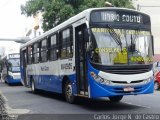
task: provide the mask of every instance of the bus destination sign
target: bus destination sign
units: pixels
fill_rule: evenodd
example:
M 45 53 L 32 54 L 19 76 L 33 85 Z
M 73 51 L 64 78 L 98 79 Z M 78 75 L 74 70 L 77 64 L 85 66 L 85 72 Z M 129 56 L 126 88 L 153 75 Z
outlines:
M 143 18 L 142 14 L 138 14 L 137 12 L 121 11 L 94 11 L 93 13 L 92 11 L 91 18 L 91 22 L 109 22 L 124 23 L 130 23 L 143 24 Z
M 18 54 L 15 53 L 13 54 L 9 54 L 9 58 L 20 58 L 20 54 L 16 53 Z

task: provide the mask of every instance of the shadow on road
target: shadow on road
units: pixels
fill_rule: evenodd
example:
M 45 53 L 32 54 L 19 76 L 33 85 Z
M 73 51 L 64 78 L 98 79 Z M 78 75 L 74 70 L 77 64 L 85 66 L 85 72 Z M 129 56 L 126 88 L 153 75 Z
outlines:
M 87 110 L 98 112 L 98 111 L 100 112 L 105 110 L 110 111 L 116 111 L 120 110 L 124 111 L 129 110 L 131 110 L 144 109 L 144 107 L 134 105 L 125 103 L 125 101 L 124 103 L 122 98 L 122 101 L 118 103 L 114 103 L 110 102 L 107 98 L 96 99 L 92 99 L 84 98 L 77 97 L 76 100 L 75 104 L 70 104 L 72 105 L 80 107 Z M 66 102 L 64 97 L 63 96 L 63 95 L 55 93 L 43 91 L 40 90 L 36 95 L 46 97 L 46 98 L 50 98 L 58 101 L 61 102 L 69 104 L 69 103 Z M 29 92 L 30 94 L 34 94 L 30 91 Z M 118 111 L 120 112 L 122 111 L 120 111 Z

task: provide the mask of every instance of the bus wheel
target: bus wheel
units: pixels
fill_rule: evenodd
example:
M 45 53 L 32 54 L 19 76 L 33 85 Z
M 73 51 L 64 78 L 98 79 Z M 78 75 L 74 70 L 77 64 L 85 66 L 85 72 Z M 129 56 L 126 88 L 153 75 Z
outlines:
M 33 93 L 37 93 L 37 91 L 35 87 L 35 83 L 34 80 L 31 80 L 31 90 Z
M 123 96 L 112 96 L 114 97 L 109 97 L 110 101 L 113 102 L 120 102 L 122 100 Z
M 7 84 L 7 77 L 3 77 L 5 78 L 3 79 L 6 84 Z
M 72 92 L 72 86 L 70 82 L 68 80 L 65 84 L 65 92 L 64 90 L 66 101 L 72 104 L 73 103 L 75 102 L 75 97 Z
M 154 89 L 157 90 L 159 89 L 159 85 L 158 82 L 155 82 L 154 85 Z

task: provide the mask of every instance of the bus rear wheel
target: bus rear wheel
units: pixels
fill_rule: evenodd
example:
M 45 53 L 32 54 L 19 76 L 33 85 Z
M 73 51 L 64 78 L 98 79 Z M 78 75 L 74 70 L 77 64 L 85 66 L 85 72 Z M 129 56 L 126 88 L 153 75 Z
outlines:
M 75 102 L 75 96 L 73 94 L 72 90 L 72 86 L 70 82 L 68 81 L 66 81 L 65 86 L 65 91 L 64 89 L 65 97 L 66 101 L 72 104 Z
M 122 100 L 123 96 L 112 96 L 114 97 L 109 97 L 109 100 L 112 102 L 120 102 Z
M 31 89 L 32 93 L 37 93 L 37 89 L 35 88 L 35 84 L 34 80 L 31 80 Z

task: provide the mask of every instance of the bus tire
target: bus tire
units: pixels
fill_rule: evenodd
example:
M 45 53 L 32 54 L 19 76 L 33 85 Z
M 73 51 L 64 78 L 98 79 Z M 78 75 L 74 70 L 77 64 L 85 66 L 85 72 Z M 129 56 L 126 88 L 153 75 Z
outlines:
M 120 102 L 122 100 L 123 96 L 112 96 L 114 97 L 109 97 L 109 100 L 112 102 Z
M 7 84 L 7 77 L 3 77 L 5 78 L 3 79 L 6 84 Z
M 65 83 L 64 93 L 66 101 L 72 104 L 75 102 L 75 97 L 72 92 L 72 86 L 70 82 L 70 81 L 67 80 Z
M 37 89 L 35 87 L 35 82 L 32 78 L 31 83 L 31 92 L 33 93 L 37 93 Z

